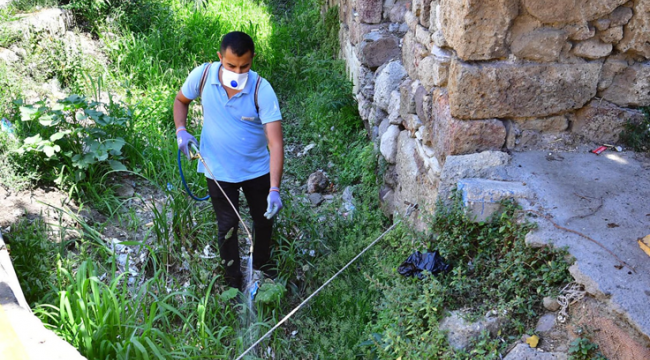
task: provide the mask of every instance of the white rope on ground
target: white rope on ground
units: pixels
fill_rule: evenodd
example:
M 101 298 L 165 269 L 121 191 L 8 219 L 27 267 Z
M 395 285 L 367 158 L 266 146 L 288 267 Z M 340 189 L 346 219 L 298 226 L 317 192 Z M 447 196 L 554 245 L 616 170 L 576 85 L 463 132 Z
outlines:
M 557 320 L 561 323 L 564 323 L 568 320 L 569 316 L 567 311 L 569 306 L 579 301 L 585 297 L 586 293 L 583 286 L 574 282 L 571 282 L 564 287 L 561 291 L 557 299 L 558 304 L 560 305 L 560 309 L 557 316 Z
M 240 355 L 236 360 L 240 360 L 249 352 L 258 345 L 268 336 L 292 316 L 303 306 L 316 295 L 332 281 L 353 263 L 387 234 L 397 225 L 402 221 L 398 220 L 376 239 L 365 248 L 329 279 L 315 291 L 310 295 L 267 332 Z

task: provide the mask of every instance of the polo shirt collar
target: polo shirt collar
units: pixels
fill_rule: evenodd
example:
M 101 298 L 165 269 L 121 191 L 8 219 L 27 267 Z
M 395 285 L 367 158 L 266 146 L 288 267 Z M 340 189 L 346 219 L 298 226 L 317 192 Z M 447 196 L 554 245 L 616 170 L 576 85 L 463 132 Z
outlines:
M 219 80 L 219 73 L 221 66 L 221 62 L 216 62 L 212 64 L 212 67 L 216 66 L 218 71 L 210 71 L 210 78 L 211 84 L 223 87 L 223 86 Z M 243 93 L 247 94 L 251 92 L 255 82 L 256 82 L 256 73 L 249 69 L 249 76 L 245 88 L 239 93 Z

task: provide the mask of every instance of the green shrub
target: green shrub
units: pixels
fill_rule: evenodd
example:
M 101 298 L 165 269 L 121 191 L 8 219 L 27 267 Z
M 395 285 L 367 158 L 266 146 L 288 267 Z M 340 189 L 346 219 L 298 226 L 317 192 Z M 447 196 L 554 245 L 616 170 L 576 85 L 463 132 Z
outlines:
M 635 151 L 640 152 L 650 152 L 650 113 L 648 108 L 644 108 L 644 120 L 638 123 L 636 123 L 629 121 L 625 124 L 625 128 L 621 134 L 620 140 Z

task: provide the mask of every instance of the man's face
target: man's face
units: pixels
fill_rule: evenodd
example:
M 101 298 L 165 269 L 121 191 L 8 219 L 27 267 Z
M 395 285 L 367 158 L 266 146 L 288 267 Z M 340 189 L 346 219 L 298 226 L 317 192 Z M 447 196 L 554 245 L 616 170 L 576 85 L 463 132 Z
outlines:
M 227 48 L 224 54 L 218 51 L 218 56 L 224 68 L 235 73 L 241 74 L 249 71 L 252 65 L 253 55 L 250 51 L 245 54 L 241 56 L 237 56 L 230 48 Z

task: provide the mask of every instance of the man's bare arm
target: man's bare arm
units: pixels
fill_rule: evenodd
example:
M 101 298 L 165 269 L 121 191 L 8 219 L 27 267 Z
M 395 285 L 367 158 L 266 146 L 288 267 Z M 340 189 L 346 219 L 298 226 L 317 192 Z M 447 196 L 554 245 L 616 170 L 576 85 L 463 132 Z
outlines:
M 180 89 L 175 99 L 173 107 L 173 113 L 175 125 L 176 128 L 182 127 L 186 127 L 187 118 L 189 106 L 192 100 L 185 97 Z
M 265 124 L 264 127 L 265 133 L 268 141 L 268 145 L 270 153 L 270 171 L 271 187 L 280 187 L 283 170 L 284 157 L 283 146 L 283 139 L 281 121 L 276 121 Z

